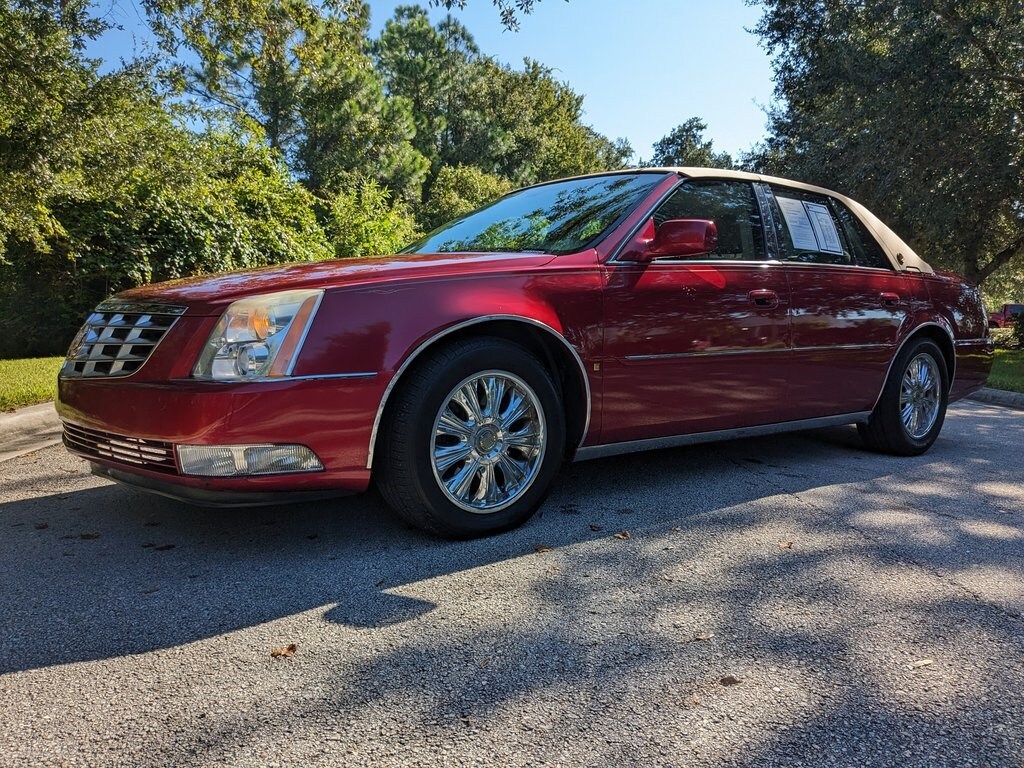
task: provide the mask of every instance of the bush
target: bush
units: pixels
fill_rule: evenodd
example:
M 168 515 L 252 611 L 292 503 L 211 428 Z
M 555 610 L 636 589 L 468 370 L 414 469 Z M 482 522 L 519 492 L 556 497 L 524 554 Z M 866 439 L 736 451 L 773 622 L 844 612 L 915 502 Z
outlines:
M 139 147 L 137 161 L 127 177 L 86 186 L 72 195 L 53 196 L 46 202 L 53 225 L 45 236 L 31 241 L 9 237 L 0 270 L 0 312 L 5 319 L 5 333 L 0 336 L 0 357 L 61 354 L 91 308 L 109 294 L 146 283 L 199 274 L 294 261 L 329 258 L 333 252 L 315 215 L 313 196 L 292 179 L 278 157 L 258 142 L 240 134 L 217 132 L 201 136 L 166 124 L 161 147 Z
M 414 241 L 420 235 L 415 221 L 402 201 L 392 201 L 388 193 L 375 180 L 363 179 L 352 183 L 350 187 L 339 191 L 328 203 L 326 230 L 338 258 L 393 254 Z
M 1024 348 L 1024 313 L 1020 313 L 1012 327 L 1012 333 L 1013 339 L 1017 348 Z

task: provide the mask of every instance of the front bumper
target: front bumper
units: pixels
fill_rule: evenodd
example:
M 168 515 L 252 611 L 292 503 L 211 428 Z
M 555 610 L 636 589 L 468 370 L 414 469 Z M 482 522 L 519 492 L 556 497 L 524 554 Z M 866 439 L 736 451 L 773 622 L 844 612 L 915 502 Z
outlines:
M 103 476 L 187 501 L 217 505 L 217 496 L 223 494 L 226 505 L 276 503 L 267 494 L 291 493 L 316 494 L 360 492 L 368 486 L 370 474 L 366 466 L 373 421 L 384 389 L 377 376 L 358 378 L 323 378 L 225 384 L 184 380 L 158 382 L 123 379 L 63 379 L 59 381 L 57 411 L 69 429 L 84 428 L 166 445 L 301 444 L 309 447 L 323 462 L 324 471 L 241 477 L 202 477 L 182 475 L 175 461 L 171 466 L 149 467 L 86 453 L 65 441 L 71 451 L 88 459 Z

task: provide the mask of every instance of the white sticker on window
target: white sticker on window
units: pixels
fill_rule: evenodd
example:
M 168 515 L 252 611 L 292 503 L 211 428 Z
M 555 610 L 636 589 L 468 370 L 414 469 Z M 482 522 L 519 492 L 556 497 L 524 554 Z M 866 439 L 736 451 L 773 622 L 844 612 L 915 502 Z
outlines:
M 819 247 L 817 239 L 807 212 L 802 201 L 790 198 L 776 196 L 776 200 L 785 219 L 792 241 L 793 247 L 798 250 L 809 250 L 818 251 Z
M 806 202 L 803 203 L 818 243 L 818 249 L 823 252 L 842 254 L 843 250 L 835 224 L 827 207 L 821 204 Z

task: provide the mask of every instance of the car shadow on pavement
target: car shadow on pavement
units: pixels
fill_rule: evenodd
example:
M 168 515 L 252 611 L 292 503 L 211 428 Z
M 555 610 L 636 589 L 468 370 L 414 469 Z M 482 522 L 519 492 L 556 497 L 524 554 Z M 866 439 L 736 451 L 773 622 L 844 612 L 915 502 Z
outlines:
M 604 538 L 620 530 L 657 532 L 685 526 L 692 518 L 724 516 L 728 526 L 744 524 L 729 517 L 730 511 L 770 497 L 783 517 L 792 498 L 823 485 L 854 484 L 862 487 L 868 503 L 872 487 L 882 493 L 890 476 L 940 458 L 880 460 L 861 450 L 854 430 L 844 428 L 636 455 L 572 465 L 538 514 L 529 524 L 508 534 L 470 542 L 444 542 L 408 529 L 393 518 L 374 493 L 355 498 L 301 505 L 229 510 L 200 509 L 111 484 L 5 504 L 1 515 L 6 535 L 0 542 L 0 578 L 5 585 L 0 603 L 4 641 L 0 655 L 0 673 L 129 654 L 175 646 L 327 605 L 326 620 L 353 627 L 382 627 L 415 619 L 435 609 L 434 601 L 391 593 L 395 587 L 506 560 Z M 45 471 L 23 486 L 38 489 L 48 486 Z

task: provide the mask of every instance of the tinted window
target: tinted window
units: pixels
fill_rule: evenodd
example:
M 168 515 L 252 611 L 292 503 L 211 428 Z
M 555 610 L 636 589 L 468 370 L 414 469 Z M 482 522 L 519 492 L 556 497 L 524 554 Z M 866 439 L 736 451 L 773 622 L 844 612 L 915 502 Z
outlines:
M 595 243 L 626 216 L 664 178 L 664 174 L 624 174 L 585 178 L 552 183 L 515 192 L 482 209 L 443 226 L 406 250 L 407 253 L 465 252 L 542 252 L 558 254 L 583 250 Z
M 699 257 L 703 259 L 728 259 L 752 261 L 765 260 L 763 225 L 752 185 L 746 182 L 710 180 L 690 180 L 680 187 L 656 210 L 653 217 L 656 226 L 660 226 L 664 221 L 682 219 L 701 219 L 714 221 L 718 232 L 718 247 L 712 254 Z
M 832 208 L 841 226 L 843 232 L 852 249 L 854 262 L 860 266 L 892 270 L 892 264 L 888 257 L 860 219 L 854 214 L 839 200 L 831 199 Z
M 778 239 L 783 259 L 808 263 L 836 264 L 891 269 L 889 259 L 858 218 L 838 200 L 806 191 L 781 187 L 773 187 L 774 196 L 772 201 Z

